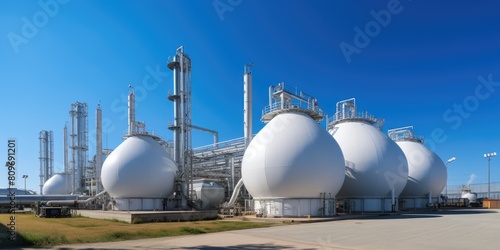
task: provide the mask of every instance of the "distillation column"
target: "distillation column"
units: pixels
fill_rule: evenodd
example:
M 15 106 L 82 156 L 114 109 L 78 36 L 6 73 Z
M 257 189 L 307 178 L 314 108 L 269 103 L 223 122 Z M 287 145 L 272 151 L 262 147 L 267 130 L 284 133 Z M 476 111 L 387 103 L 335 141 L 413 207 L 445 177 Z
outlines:
M 249 68 L 253 66 L 253 63 L 249 63 L 244 66 L 244 75 L 243 79 L 244 83 L 244 129 L 245 147 L 245 151 L 251 141 L 253 136 L 252 129 L 253 131 L 252 124 L 253 124 L 252 119 L 252 83 L 252 73 Z M 234 185 L 234 157 L 231 161 L 231 186 L 232 194 L 227 206 L 233 206 L 240 192 L 241 187 L 243 187 L 243 177 Z M 271 97 L 270 100 L 271 103 Z
M 69 174 L 69 170 L 68 169 L 69 165 L 68 158 L 68 133 L 67 124 L 65 124 L 63 132 L 64 137 L 63 138 L 64 142 L 63 143 L 64 151 L 63 149 L 64 155 L 64 172 L 65 174 Z
M 70 147 L 72 152 L 71 157 L 72 193 L 83 193 L 84 177 L 84 170 L 86 166 L 88 154 L 88 122 L 87 103 L 82 103 L 77 102 L 73 104 L 72 103 L 70 112 L 71 120 L 71 145 Z
M 179 176 L 182 183 L 182 192 L 185 198 L 191 199 L 193 187 L 192 178 L 192 163 L 191 159 L 192 153 L 192 146 L 191 131 L 192 127 L 191 106 L 191 59 L 185 54 L 182 46 L 177 49 L 176 54 L 167 66 L 173 71 L 173 77 L 174 91 L 173 95 L 169 95 L 168 99 L 174 102 L 174 123 L 169 128 L 174 132 L 174 153 L 173 157 L 179 168 Z M 185 207 L 184 200 L 182 206 Z
M 251 64 L 246 64 L 244 68 L 244 129 L 245 145 L 245 149 L 249 145 L 252 139 L 252 83 L 252 72 L 250 71 L 250 67 L 253 66 L 253 63 L 249 63 Z
M 102 164 L 102 151 L 103 153 L 102 146 L 102 110 L 100 104 L 99 104 L 96 110 L 96 159 L 95 166 L 96 168 L 95 172 L 96 190 L 96 194 L 98 194 L 101 190 L 101 181 L 100 183 Z
M 128 135 L 133 135 L 135 132 L 135 94 L 132 86 L 130 86 L 128 87 L 133 89 L 129 92 L 128 99 Z
M 53 132 L 51 131 L 42 130 L 39 134 L 40 146 L 39 156 L 40 162 L 40 194 L 42 194 L 42 189 L 44 184 L 53 174 L 53 157 L 54 159 L 53 152 Z

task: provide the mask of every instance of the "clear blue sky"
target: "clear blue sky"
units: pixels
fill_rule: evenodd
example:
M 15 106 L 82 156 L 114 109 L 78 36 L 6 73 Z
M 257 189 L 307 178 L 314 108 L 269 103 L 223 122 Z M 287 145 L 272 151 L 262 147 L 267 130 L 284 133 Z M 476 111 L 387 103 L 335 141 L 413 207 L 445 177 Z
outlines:
M 482 154 L 500 150 L 500 4 L 495 1 L 268 1 L 261 0 L 151 1 L 57 1 L 53 0 L 30 1 L 0 0 L 0 89 L 0 159 L 7 160 L 7 138 L 16 138 L 18 143 L 18 186 L 23 187 L 22 174 L 28 174 L 27 188 L 39 191 L 38 133 L 42 130 L 53 130 L 55 137 L 55 171 L 63 171 L 62 134 L 71 103 L 78 101 L 88 103 L 90 135 L 95 129 L 95 109 L 101 101 L 104 121 L 104 147 L 113 149 L 121 142 L 126 126 L 126 97 L 129 83 L 137 90 L 137 118 L 166 139 L 172 139 L 172 133 L 166 128 L 173 117 L 173 105 L 166 97 L 172 89 L 172 74 L 166 67 L 167 60 L 181 44 L 193 62 L 193 124 L 219 131 L 221 141 L 243 136 L 243 64 L 253 62 L 254 90 L 254 134 L 264 126 L 260 121 L 261 110 L 266 105 L 268 86 L 282 81 L 318 98 L 320 108 L 333 115 L 336 101 L 357 97 L 358 109 L 368 111 L 386 121 L 383 131 L 413 124 L 416 133 L 425 137 L 434 151 L 444 160 L 454 156 L 458 159 L 449 166 L 449 184 L 465 184 L 472 173 L 478 176 L 473 183 L 487 182 L 487 163 Z M 210 144 L 213 138 L 208 134 L 194 132 L 194 146 Z M 491 159 L 492 181 L 500 181 L 500 157 Z M 0 173 L 0 186 L 7 186 L 6 170 Z M 96 154 L 93 146 L 89 152 L 89 158 Z

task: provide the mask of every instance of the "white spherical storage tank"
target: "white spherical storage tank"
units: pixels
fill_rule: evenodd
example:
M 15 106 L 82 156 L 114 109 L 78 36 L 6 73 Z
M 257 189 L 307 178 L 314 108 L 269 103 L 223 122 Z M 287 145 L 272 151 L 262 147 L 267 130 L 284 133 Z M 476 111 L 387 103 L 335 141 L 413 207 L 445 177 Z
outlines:
M 45 195 L 65 195 L 70 194 L 72 189 L 71 182 L 71 177 L 69 174 L 61 173 L 57 173 L 47 180 L 44 184 L 42 190 L 42 194 Z
M 146 135 L 139 135 L 129 137 L 116 148 L 107 158 L 103 164 L 101 174 L 101 180 L 103 186 L 114 200 L 114 209 L 123 210 L 144 210 L 163 209 L 162 199 L 166 198 L 173 193 L 177 167 L 173 160 L 163 147 L 151 137 Z
M 447 170 L 445 165 L 441 159 L 433 152 L 420 142 L 414 141 L 397 141 L 397 143 L 404 153 L 408 161 L 409 173 L 407 185 L 400 196 L 403 197 L 428 197 L 430 193 L 432 198 L 438 196 L 443 190 L 446 184 L 447 176 Z
M 336 198 L 348 199 L 346 206 L 349 206 L 351 211 L 383 211 L 394 210 L 395 203 L 394 198 L 399 196 L 406 184 L 408 177 L 408 164 L 405 155 L 395 142 L 368 122 L 367 123 L 360 119 L 356 120 L 345 120 L 334 125 L 329 131 L 340 145 L 346 161 L 346 178 L 342 187 Z
M 242 176 L 244 184 L 249 193 L 254 197 L 256 210 L 266 210 L 261 212 L 271 215 L 292 216 L 319 215 L 317 209 L 321 209 L 320 196 L 332 198 L 336 195 L 343 183 L 345 174 L 344 157 L 338 144 L 317 122 L 307 115 L 300 113 L 282 113 L 273 118 L 253 139 L 245 152 L 242 162 Z

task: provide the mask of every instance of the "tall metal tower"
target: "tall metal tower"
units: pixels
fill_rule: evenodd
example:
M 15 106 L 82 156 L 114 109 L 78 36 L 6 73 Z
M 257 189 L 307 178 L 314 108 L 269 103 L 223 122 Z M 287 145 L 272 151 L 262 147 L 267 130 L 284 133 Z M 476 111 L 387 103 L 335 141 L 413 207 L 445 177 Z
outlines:
M 94 173 L 95 173 L 96 188 L 96 194 L 98 194 L 101 190 L 101 183 L 100 178 L 102 166 L 102 152 L 103 154 L 102 145 L 102 110 L 100 104 L 98 104 L 98 106 L 96 110 L 96 165 L 95 163 L 96 169 Z
M 83 192 L 82 188 L 84 183 L 83 176 L 85 167 L 86 167 L 88 155 L 88 121 L 87 104 L 85 103 L 75 102 L 77 103 L 72 104 L 70 109 L 71 125 L 71 147 L 70 145 L 71 153 L 71 164 L 72 186 L 72 193 L 81 193 Z
M 53 174 L 54 169 L 53 166 L 54 156 L 53 151 L 54 153 L 53 144 L 53 131 L 43 130 L 39 132 L 40 148 L 39 154 L 40 164 L 40 194 L 42 194 L 42 188 L 44 184 Z
M 184 54 L 183 45 L 176 50 L 176 54 L 171 61 L 169 61 L 167 67 L 173 71 L 173 77 L 174 91 L 173 95 L 169 95 L 168 99 L 174 102 L 174 123 L 168 128 L 174 131 L 174 153 L 173 157 L 179 168 L 179 176 L 183 183 L 183 195 L 192 200 L 193 187 L 192 178 L 193 173 L 192 164 L 192 142 L 191 131 L 192 127 L 191 104 L 191 60 L 188 55 Z
M 252 73 L 250 69 L 253 65 L 253 63 L 244 65 L 244 131 L 245 145 L 245 149 L 249 145 L 252 139 L 253 134 L 252 133 L 253 130 L 252 125 L 252 111 L 253 113 L 252 106 Z
M 63 149 L 64 155 L 63 154 L 64 159 L 64 173 L 68 174 L 69 173 L 69 169 L 68 152 L 68 131 L 67 124 L 65 124 L 63 131 L 63 136 L 64 134 L 63 140 L 64 140 L 63 144 L 64 150 Z

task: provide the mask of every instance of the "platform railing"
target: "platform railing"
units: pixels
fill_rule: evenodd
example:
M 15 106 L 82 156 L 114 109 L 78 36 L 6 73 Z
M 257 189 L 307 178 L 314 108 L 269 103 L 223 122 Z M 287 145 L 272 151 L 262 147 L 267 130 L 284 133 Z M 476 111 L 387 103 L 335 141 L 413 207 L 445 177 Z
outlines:
M 328 124 L 339 121 L 347 119 L 361 119 L 369 121 L 373 123 L 377 123 L 379 120 L 373 115 L 366 111 L 359 111 L 361 112 L 354 113 L 350 112 L 346 113 L 338 112 L 335 115 L 328 118 Z
M 278 102 L 275 102 L 271 105 L 266 106 L 262 111 L 262 116 L 264 116 L 267 114 L 278 111 L 283 110 L 299 110 L 312 111 L 322 116 L 324 115 L 323 111 L 317 105 L 317 103 L 305 102 L 296 101 L 294 102 L 286 102 L 282 105 L 281 101 L 276 101 Z

